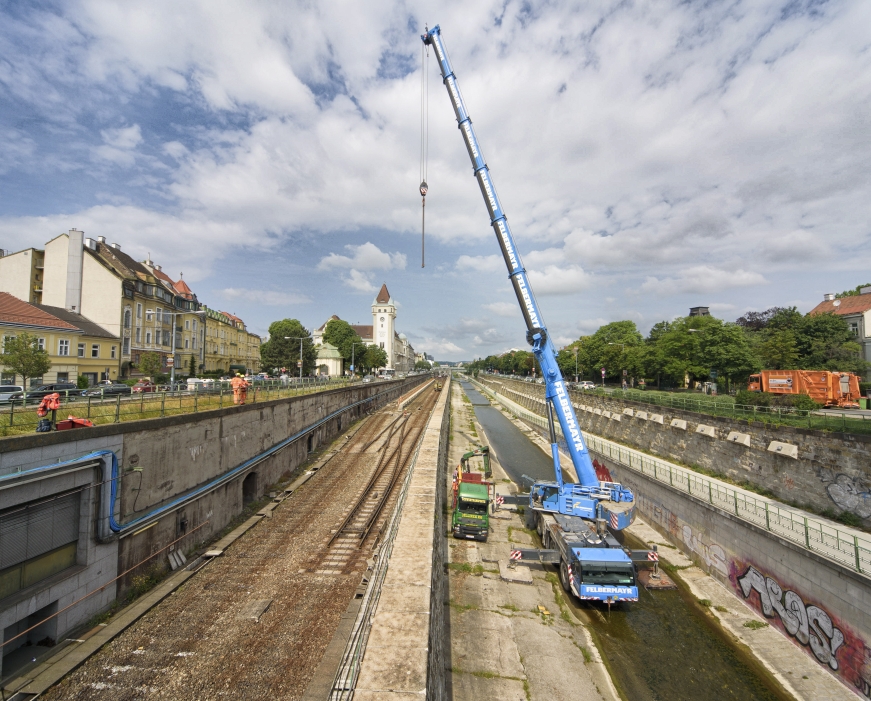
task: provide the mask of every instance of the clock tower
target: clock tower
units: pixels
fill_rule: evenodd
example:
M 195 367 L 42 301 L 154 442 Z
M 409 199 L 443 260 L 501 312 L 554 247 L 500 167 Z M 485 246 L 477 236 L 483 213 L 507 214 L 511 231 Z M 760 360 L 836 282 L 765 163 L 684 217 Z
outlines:
M 395 369 L 395 357 L 394 348 L 396 308 L 385 282 L 381 288 L 372 305 L 373 323 L 373 332 L 372 339 L 374 344 L 384 349 L 387 355 L 387 369 Z

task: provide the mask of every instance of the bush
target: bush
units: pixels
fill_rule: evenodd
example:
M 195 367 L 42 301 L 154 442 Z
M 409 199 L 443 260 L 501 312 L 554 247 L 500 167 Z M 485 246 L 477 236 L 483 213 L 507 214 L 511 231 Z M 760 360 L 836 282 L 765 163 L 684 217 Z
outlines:
M 777 394 L 761 392 L 753 392 L 746 390 L 741 390 L 736 393 L 735 400 L 736 405 L 792 409 L 806 411 L 813 411 L 822 406 L 816 402 L 808 394 Z
M 868 396 L 868 392 L 871 391 L 871 382 L 860 382 L 859 385 L 860 393 L 863 397 Z
M 771 394 L 760 392 L 752 392 L 748 390 L 740 390 L 736 393 L 735 400 L 736 405 L 755 406 L 770 406 L 771 402 Z
M 90 385 L 88 379 L 84 376 L 80 375 L 77 376 L 76 385 L 78 389 L 88 389 Z

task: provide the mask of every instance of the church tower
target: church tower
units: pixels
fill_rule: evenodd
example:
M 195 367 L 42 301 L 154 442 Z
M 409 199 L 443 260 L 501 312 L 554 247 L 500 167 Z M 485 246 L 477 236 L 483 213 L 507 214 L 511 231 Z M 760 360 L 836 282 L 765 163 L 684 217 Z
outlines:
M 395 357 L 394 348 L 396 307 L 387 288 L 385 283 L 381 288 L 372 305 L 373 323 L 373 332 L 372 339 L 374 344 L 384 349 L 387 355 L 387 369 L 395 369 Z

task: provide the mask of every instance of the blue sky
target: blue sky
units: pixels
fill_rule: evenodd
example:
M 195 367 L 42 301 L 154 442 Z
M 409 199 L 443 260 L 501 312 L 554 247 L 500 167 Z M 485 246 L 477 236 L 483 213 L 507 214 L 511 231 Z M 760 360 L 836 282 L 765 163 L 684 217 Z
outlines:
M 334 314 L 365 323 L 374 292 L 384 281 L 400 304 L 398 324 L 417 348 L 444 359 L 472 358 L 523 344 L 524 329 L 435 62 L 430 60 L 430 137 L 427 268 L 419 269 L 419 163 L 420 35 L 425 23 L 441 25 L 464 96 L 551 333 L 562 344 L 609 321 L 632 318 L 642 330 L 699 304 L 730 320 L 751 309 L 794 304 L 806 312 L 828 293 L 871 281 L 868 238 L 871 209 L 871 3 L 853 2 L 435 2 L 166 2 L 136 3 L 82 1 L 0 4 L 0 249 L 37 246 L 72 226 L 116 242 L 138 259 L 150 254 L 173 277 L 181 273 L 205 303 L 236 313 L 261 334 L 276 318 L 297 317 L 311 328 Z

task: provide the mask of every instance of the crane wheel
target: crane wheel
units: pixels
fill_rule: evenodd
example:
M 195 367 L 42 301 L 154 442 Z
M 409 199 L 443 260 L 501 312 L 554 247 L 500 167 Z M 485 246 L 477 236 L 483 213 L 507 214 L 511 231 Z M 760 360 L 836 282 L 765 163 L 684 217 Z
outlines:
M 540 514 L 536 514 L 536 530 L 539 536 L 543 538 L 544 532 L 543 520 Z

